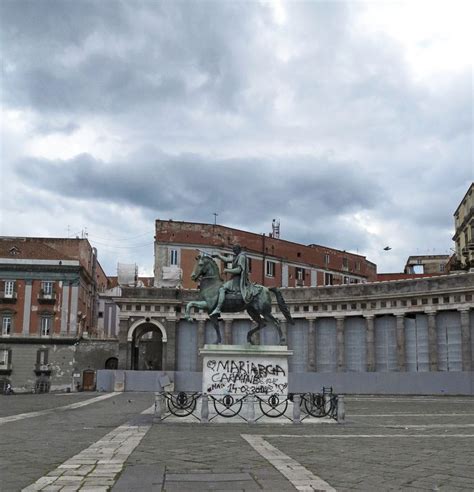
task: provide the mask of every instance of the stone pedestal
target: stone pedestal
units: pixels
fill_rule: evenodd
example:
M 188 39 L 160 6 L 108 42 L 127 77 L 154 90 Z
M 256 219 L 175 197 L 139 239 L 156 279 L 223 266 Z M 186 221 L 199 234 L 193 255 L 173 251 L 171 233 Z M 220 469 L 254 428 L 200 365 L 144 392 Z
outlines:
M 199 351 L 203 358 L 203 381 L 202 390 L 204 394 L 216 395 L 233 395 L 237 396 L 254 395 L 262 396 L 275 394 L 288 395 L 288 357 L 294 354 L 285 346 L 222 345 L 207 345 Z

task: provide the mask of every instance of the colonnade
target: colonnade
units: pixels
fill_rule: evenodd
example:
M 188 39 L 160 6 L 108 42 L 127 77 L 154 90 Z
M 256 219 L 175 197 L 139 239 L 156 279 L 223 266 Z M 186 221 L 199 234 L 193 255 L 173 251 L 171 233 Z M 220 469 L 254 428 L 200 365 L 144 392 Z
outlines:
M 289 348 L 295 351 L 293 367 L 299 372 L 347 372 L 356 371 L 365 372 L 388 371 L 402 372 L 415 371 L 471 371 L 473 367 L 474 314 L 471 321 L 470 308 L 452 310 L 426 310 L 414 313 L 397 313 L 381 315 L 367 314 L 360 316 L 343 315 L 295 317 L 295 326 L 288 325 L 286 321 L 281 321 L 282 330 L 287 337 Z M 202 366 L 202 359 L 198 352 L 207 343 L 212 343 L 216 334 L 210 323 L 204 319 L 200 319 L 193 325 L 182 326 L 182 321 L 177 322 L 177 329 L 184 332 L 177 335 L 177 369 L 181 371 L 179 351 L 186 351 L 189 359 L 189 348 L 194 347 L 197 352 L 193 370 L 200 370 Z M 244 343 L 242 339 L 248 329 L 252 326 L 251 321 L 240 318 L 226 318 L 221 324 L 222 342 L 226 344 Z M 196 338 L 186 344 L 184 330 L 197 331 Z M 436 320 L 439 314 L 449 317 L 449 329 Z M 257 343 L 264 337 L 263 333 L 253 340 Z M 450 366 L 444 359 L 450 355 L 452 359 Z M 268 334 L 264 338 L 270 337 L 272 328 L 267 326 Z M 235 328 L 242 333 L 234 332 Z

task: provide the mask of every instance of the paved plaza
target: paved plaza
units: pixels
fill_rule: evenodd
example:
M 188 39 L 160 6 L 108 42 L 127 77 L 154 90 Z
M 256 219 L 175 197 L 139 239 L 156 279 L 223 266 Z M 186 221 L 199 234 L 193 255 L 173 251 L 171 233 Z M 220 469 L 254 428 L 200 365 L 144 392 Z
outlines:
M 218 490 L 226 491 L 355 490 L 371 491 L 390 490 L 474 490 L 474 397 L 367 397 L 346 396 L 346 423 L 296 424 L 212 424 L 163 422 L 153 423 L 153 393 L 74 393 L 74 394 L 18 395 L 0 397 L 0 491 L 5 492 L 25 490 L 30 491 L 159 491 Z

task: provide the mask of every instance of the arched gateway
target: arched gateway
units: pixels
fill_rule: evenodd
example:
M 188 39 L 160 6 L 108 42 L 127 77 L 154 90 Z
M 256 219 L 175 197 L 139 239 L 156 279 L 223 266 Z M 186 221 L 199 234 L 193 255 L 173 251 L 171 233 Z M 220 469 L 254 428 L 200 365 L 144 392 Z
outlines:
M 138 320 L 131 325 L 127 334 L 127 342 L 131 345 L 130 360 L 130 369 L 135 370 L 163 370 L 163 344 L 167 342 L 167 334 L 163 325 L 159 322 L 149 318 Z

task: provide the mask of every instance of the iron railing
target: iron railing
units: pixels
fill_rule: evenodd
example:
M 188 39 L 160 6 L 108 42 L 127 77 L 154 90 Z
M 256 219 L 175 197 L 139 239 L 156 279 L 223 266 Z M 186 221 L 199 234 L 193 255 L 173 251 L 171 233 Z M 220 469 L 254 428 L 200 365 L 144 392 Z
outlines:
M 295 423 L 300 423 L 309 418 L 323 418 L 332 419 L 340 423 L 345 422 L 344 396 L 333 393 L 333 387 L 323 387 L 322 393 L 290 393 L 286 395 L 239 395 L 227 394 L 219 395 L 196 392 L 165 392 L 156 393 L 155 404 L 155 421 L 160 422 L 170 417 L 191 417 L 203 423 L 208 423 L 219 417 L 227 419 L 238 418 L 244 422 L 253 423 L 263 418 L 285 418 Z M 288 411 L 291 404 L 293 411 Z

